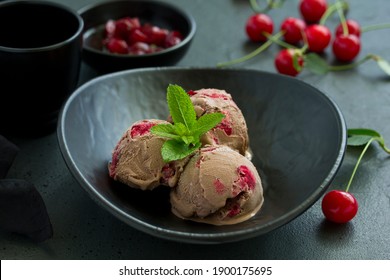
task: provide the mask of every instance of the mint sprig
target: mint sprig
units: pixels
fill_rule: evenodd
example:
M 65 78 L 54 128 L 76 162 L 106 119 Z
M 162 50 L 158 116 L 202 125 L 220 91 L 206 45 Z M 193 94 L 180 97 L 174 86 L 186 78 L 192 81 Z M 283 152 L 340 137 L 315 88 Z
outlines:
M 169 84 L 167 91 L 167 100 L 169 111 L 173 121 L 173 124 L 160 124 L 156 125 L 151 128 L 152 133 L 161 137 L 167 138 L 161 149 L 162 158 L 166 162 L 183 159 L 188 156 L 201 147 L 201 143 L 200 139 L 202 135 L 220 123 L 225 116 L 221 113 L 211 113 L 203 115 L 197 119 L 194 107 L 189 96 L 183 88 L 177 85 Z

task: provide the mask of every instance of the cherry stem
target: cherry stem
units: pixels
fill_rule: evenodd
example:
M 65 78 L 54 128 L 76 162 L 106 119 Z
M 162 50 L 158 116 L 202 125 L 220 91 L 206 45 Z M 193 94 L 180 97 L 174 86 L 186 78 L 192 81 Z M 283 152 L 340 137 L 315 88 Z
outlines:
M 297 46 L 289 44 L 282 40 L 274 36 L 270 36 L 269 34 L 265 34 L 265 35 L 268 39 L 273 41 L 275 43 L 287 49 L 293 49 L 295 50 L 294 54 L 298 57 L 303 55 L 307 50 L 308 49 L 308 45 L 306 37 L 306 36 L 303 31 L 302 34 L 303 32 L 302 36 L 305 43 L 304 44 L 300 50 Z M 284 35 L 284 33 L 282 30 L 281 33 L 282 31 Z M 300 67 L 299 69 L 301 69 Z
M 325 25 L 326 20 L 335 12 L 340 9 L 343 10 L 347 10 L 349 7 L 348 3 L 344 1 L 343 2 L 339 1 L 337 1 L 337 2 L 329 6 L 321 18 L 318 24 Z
M 241 63 L 250 59 L 261 53 L 261 52 L 265 50 L 270 46 L 272 45 L 273 41 L 274 40 L 268 40 L 258 48 L 252 52 L 240 58 L 232 60 L 227 62 L 219 63 L 218 62 L 217 67 L 224 67 L 236 64 Z M 280 38 L 283 34 L 283 32 L 280 32 L 272 36 L 272 38 L 276 38 L 276 39 Z M 266 36 L 269 34 L 263 34 Z
M 328 68 L 329 71 L 342 71 L 351 69 L 356 67 L 371 59 L 374 59 L 375 61 L 375 56 L 371 54 L 369 54 L 362 59 L 356 62 L 349 64 L 346 65 L 330 66 Z
M 385 141 L 384 141 L 383 137 L 375 137 L 374 140 L 377 140 L 379 144 L 382 148 L 383 150 L 389 154 L 390 154 L 390 149 L 385 145 Z
M 340 1 L 337 1 L 337 3 L 340 3 L 340 5 L 337 5 L 337 9 L 341 24 L 342 25 L 343 35 L 346 36 L 350 33 L 349 32 L 346 20 Z
M 347 187 L 346 187 L 345 191 L 348 192 L 358 167 L 363 157 L 369 146 L 375 139 L 375 137 L 372 137 L 366 144 L 358 159 L 348 183 Z
M 278 8 L 282 6 L 285 0 L 280 0 L 280 3 L 276 3 L 276 1 L 274 0 L 267 0 L 267 6 L 263 9 L 261 9 L 259 5 L 257 0 L 250 0 L 250 4 L 252 9 L 255 13 L 265 13 L 269 11 L 274 8 Z
M 262 11 L 262 10 L 259 6 L 257 2 L 257 0 L 250 0 L 249 3 L 250 1 L 250 5 L 252 9 L 255 13 L 261 13 Z
M 364 27 L 363 26 L 361 30 L 362 34 L 364 32 L 372 31 L 374 30 L 385 29 L 390 28 L 390 23 L 384 23 L 382 24 L 378 24 Z
M 292 49 L 297 49 L 297 47 L 288 43 L 285 42 L 285 41 L 278 39 L 281 37 L 272 36 L 269 34 L 264 34 L 264 35 L 267 39 L 272 41 L 277 44 L 285 48 Z M 280 32 L 283 32 L 282 35 L 285 33 L 282 31 Z

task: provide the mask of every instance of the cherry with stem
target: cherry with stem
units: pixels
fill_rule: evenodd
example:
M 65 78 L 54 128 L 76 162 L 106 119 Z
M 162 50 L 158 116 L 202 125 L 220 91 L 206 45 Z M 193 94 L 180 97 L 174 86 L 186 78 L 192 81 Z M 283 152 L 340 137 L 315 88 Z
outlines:
M 332 190 L 324 195 L 321 206 L 322 211 L 326 219 L 332 222 L 339 223 L 347 223 L 355 217 L 358 211 L 358 203 L 356 199 L 349 191 L 351 185 L 355 175 L 364 155 L 373 141 L 377 141 L 381 147 L 386 153 L 390 154 L 390 149 L 385 144 L 384 139 L 376 130 L 361 128 L 356 129 L 348 129 L 348 146 L 364 146 L 364 147 L 355 165 L 345 190 Z

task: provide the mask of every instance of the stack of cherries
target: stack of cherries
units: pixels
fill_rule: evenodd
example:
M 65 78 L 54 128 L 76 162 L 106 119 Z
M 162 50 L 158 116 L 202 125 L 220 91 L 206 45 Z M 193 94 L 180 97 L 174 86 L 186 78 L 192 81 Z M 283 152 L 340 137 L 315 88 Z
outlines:
M 334 57 L 341 62 L 350 62 L 354 60 L 360 52 L 361 46 L 360 37 L 361 29 L 357 21 L 344 18 L 334 31 L 334 38 L 332 44 L 332 34 L 329 29 L 321 20 L 324 15 L 328 10 L 329 6 L 326 0 L 300 0 L 298 8 L 302 18 L 294 17 L 288 17 L 280 24 L 280 30 L 282 33 L 284 45 L 287 46 L 278 53 L 275 58 L 275 66 L 278 72 L 284 74 L 292 76 L 296 76 L 302 71 L 304 64 L 304 56 L 306 52 L 321 53 L 331 44 Z M 272 34 L 274 30 L 274 24 L 272 18 L 265 13 L 255 13 L 248 18 L 245 28 L 249 39 L 254 42 L 266 42 L 269 38 L 265 34 Z M 339 5 L 338 9 L 342 9 L 341 3 L 335 3 Z M 301 44 L 303 48 L 298 48 Z
M 138 17 L 124 17 L 116 20 L 108 20 L 105 25 L 105 36 L 102 43 L 108 52 L 118 54 L 123 54 L 140 55 L 153 53 L 161 51 L 179 44 L 182 40 L 183 36 L 178 30 L 170 30 L 153 25 L 149 23 L 143 23 L 142 25 Z

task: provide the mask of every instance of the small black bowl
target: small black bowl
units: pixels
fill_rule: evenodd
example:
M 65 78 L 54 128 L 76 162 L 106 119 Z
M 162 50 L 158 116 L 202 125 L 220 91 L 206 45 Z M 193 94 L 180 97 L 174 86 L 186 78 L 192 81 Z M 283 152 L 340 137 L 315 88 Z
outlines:
M 135 68 L 147 67 L 170 66 L 176 64 L 186 53 L 196 32 L 196 24 L 192 16 L 179 8 L 169 4 L 152 0 L 120 0 L 116 1 L 106 1 L 84 7 L 78 11 L 84 21 L 83 44 L 83 61 L 100 73 L 106 73 Z M 120 54 L 113 54 L 103 49 L 103 44 L 105 25 L 108 20 L 114 20 L 124 17 L 138 17 L 141 22 L 146 22 L 170 30 L 177 30 L 183 35 L 183 39 L 179 44 L 161 51 L 149 54 L 140 55 Z

